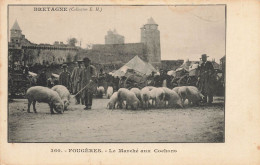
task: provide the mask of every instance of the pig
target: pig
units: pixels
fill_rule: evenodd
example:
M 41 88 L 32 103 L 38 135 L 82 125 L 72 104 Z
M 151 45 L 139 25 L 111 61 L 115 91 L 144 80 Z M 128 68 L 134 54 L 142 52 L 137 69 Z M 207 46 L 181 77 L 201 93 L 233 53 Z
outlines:
M 161 105 L 163 102 L 165 97 L 165 93 L 163 89 L 161 88 L 157 88 L 156 95 L 156 100 L 157 108 L 161 107 Z
M 136 96 L 134 92 L 127 90 L 129 89 L 124 88 L 120 88 L 118 91 L 118 99 L 121 106 L 125 100 L 126 102 L 126 109 L 127 109 L 129 105 L 133 111 L 134 110 L 138 109 L 139 105 L 140 105 L 140 101 L 139 100 Z
M 149 89 L 149 91 L 150 91 L 155 88 L 157 87 L 151 86 L 147 86 L 145 87 Z
M 105 91 L 104 87 L 103 86 L 99 86 L 98 88 L 97 86 L 97 96 L 100 98 L 102 98 Z
M 165 94 L 164 90 L 161 88 L 155 88 L 151 90 L 150 93 L 150 97 L 152 100 L 152 105 L 155 101 L 155 107 L 159 108 L 161 104 L 164 100 Z
M 185 86 L 181 86 L 180 88 L 179 86 L 178 92 L 177 92 L 181 98 L 182 99 L 182 103 L 184 106 L 185 101 L 187 98 L 187 88 L 189 87 Z
M 172 90 L 176 92 L 177 94 L 180 87 L 174 87 Z
M 190 104 L 197 105 L 201 102 L 199 101 L 202 101 L 204 97 L 205 96 L 201 94 L 201 93 L 196 87 L 192 86 L 188 86 L 186 89 L 186 96 L 189 102 L 189 106 Z
M 112 86 L 108 86 L 106 95 L 109 100 L 112 95 L 113 93 L 113 87 Z
M 168 102 L 168 107 L 176 107 L 176 105 L 182 108 L 183 108 L 182 101 L 180 97 L 175 91 L 165 87 L 162 87 L 163 91 L 164 89 L 165 95 L 165 99 L 164 97 L 165 103 L 165 108 L 166 106 L 166 102 Z
M 157 88 L 152 88 L 154 89 L 150 90 L 150 98 L 152 101 L 152 106 L 157 106 L 155 105 L 156 101 L 155 103 L 156 99 L 156 94 Z
M 193 86 L 186 86 L 189 88 L 199 92 L 199 89 L 197 87 Z
M 114 92 L 112 96 L 111 96 L 109 101 L 107 105 L 107 108 L 111 109 L 115 109 L 116 104 L 118 104 L 118 92 Z
M 63 114 L 64 106 L 62 101 L 58 93 L 55 91 L 46 87 L 39 86 L 35 86 L 29 88 L 26 93 L 26 97 L 28 100 L 28 108 L 27 112 L 30 113 L 30 107 L 32 102 L 33 104 L 33 109 L 36 114 L 37 112 L 35 107 L 36 101 L 39 102 L 48 103 L 49 105 L 51 114 L 54 114 L 53 108 L 57 113 Z
M 134 92 L 137 98 L 141 101 L 141 93 L 140 89 L 136 88 L 132 88 L 130 91 Z
M 50 89 L 52 89 L 52 90 L 56 91 L 59 95 L 64 104 L 64 110 L 68 110 L 67 109 L 70 104 L 70 94 L 69 90 L 64 86 L 62 85 L 56 85 Z
M 149 108 L 150 93 L 150 91 L 148 87 L 144 87 L 143 89 L 142 87 L 141 94 L 141 99 L 143 104 L 143 108 L 145 109 Z

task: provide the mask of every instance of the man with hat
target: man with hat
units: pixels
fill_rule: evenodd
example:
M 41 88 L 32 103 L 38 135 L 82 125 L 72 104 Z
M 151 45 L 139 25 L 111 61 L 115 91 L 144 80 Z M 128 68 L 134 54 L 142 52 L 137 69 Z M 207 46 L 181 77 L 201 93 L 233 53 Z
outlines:
M 63 72 L 60 74 L 59 79 L 59 84 L 65 86 L 70 92 L 71 82 L 71 75 L 69 71 L 68 72 L 68 68 L 67 64 L 63 64 L 62 66 Z
M 89 83 L 94 82 L 93 84 L 86 88 L 82 91 L 81 95 L 84 100 L 85 108 L 83 109 L 87 110 L 91 109 L 92 104 L 93 94 L 95 92 L 96 88 L 96 74 L 96 69 L 93 65 L 89 64 L 91 63 L 91 60 L 89 58 L 85 57 L 83 60 L 83 62 L 85 66 L 85 68 L 83 68 L 80 74 L 80 76 L 79 80 L 81 85 L 81 89 L 87 86 Z
M 80 90 L 80 86 L 79 77 L 82 70 L 82 66 L 83 60 L 77 60 L 79 61 L 75 62 L 77 66 L 73 69 L 71 76 L 72 86 L 72 92 L 73 94 L 77 94 Z M 81 95 L 79 94 L 75 97 L 77 101 L 77 104 L 80 104 L 80 101 Z
M 213 102 L 213 97 L 215 78 L 214 79 L 215 71 L 213 65 L 210 61 L 207 61 L 207 57 L 209 57 L 205 54 L 202 54 L 201 57 L 202 62 L 200 66 L 199 67 L 199 87 L 201 91 L 201 93 L 205 96 L 203 101 L 204 103 L 207 102 L 210 104 Z
M 37 80 L 37 85 L 42 86 L 47 86 L 47 79 L 46 70 L 47 69 L 43 68 L 39 75 L 39 76 Z

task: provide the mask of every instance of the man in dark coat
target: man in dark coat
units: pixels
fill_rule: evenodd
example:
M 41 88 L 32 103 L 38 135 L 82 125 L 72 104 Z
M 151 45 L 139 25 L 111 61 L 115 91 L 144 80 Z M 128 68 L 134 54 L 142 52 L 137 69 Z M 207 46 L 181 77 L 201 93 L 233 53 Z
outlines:
M 63 71 L 60 75 L 59 78 L 59 84 L 65 86 L 70 92 L 71 88 L 71 75 L 69 71 L 67 69 L 68 66 L 66 65 L 68 64 L 64 64 L 62 65 Z
M 118 91 L 119 87 L 119 84 L 120 78 L 117 76 L 113 78 L 113 87 L 114 91 Z
M 37 81 L 37 85 L 42 86 L 47 86 L 47 76 L 44 68 L 41 73 L 40 73 L 38 78 Z
M 84 100 L 85 108 L 83 109 L 87 110 L 91 109 L 92 105 L 93 94 L 95 91 L 97 87 L 96 81 L 97 76 L 96 69 L 93 65 L 89 64 L 91 63 L 91 60 L 87 57 L 83 59 L 83 60 L 85 67 L 86 68 L 83 68 L 80 74 L 80 78 L 79 80 L 81 85 L 81 89 L 82 89 L 90 83 L 91 83 L 91 85 L 83 90 L 81 95 Z
M 206 60 L 208 56 L 205 54 L 201 55 L 202 63 L 199 67 L 199 73 L 200 71 L 199 78 L 199 87 L 201 91 L 201 92 L 205 97 L 203 101 L 206 102 L 208 102 L 210 105 L 213 101 L 214 84 L 215 82 L 215 71 L 213 66 L 211 62 Z

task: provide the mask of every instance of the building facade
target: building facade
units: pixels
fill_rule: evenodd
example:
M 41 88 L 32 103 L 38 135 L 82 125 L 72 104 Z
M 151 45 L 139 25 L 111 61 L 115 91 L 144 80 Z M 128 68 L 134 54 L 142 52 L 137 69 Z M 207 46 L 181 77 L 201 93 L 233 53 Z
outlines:
M 72 46 L 67 45 L 62 42 L 55 41 L 54 45 L 48 44 L 35 44 L 29 41 L 22 32 L 18 23 L 17 20 L 16 20 L 10 31 L 10 41 L 8 44 L 8 53 L 9 65 L 33 65 L 37 63 L 38 64 L 48 65 L 53 64 L 61 64 L 65 62 L 70 62 L 74 61 L 75 56 L 77 53 L 79 49 L 78 47 Z

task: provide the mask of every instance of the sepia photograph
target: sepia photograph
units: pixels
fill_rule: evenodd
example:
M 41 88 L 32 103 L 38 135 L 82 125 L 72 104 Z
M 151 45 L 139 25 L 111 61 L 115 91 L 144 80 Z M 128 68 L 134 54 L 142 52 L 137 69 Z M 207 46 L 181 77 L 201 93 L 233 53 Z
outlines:
M 8 5 L 7 21 L 8 53 L 8 108 L 7 125 L 8 143 L 225 143 L 226 57 L 226 5 L 96 5 L 14 5 Z

